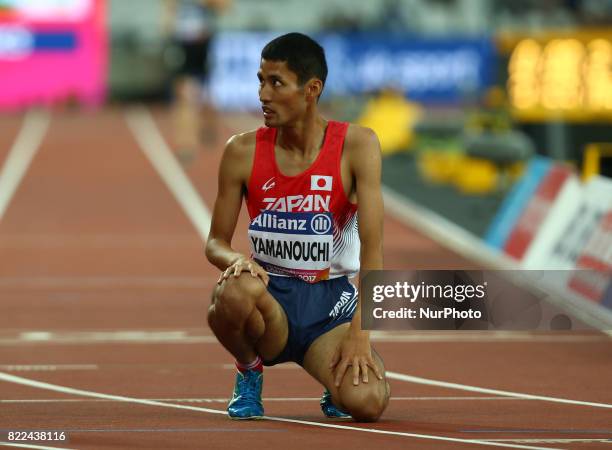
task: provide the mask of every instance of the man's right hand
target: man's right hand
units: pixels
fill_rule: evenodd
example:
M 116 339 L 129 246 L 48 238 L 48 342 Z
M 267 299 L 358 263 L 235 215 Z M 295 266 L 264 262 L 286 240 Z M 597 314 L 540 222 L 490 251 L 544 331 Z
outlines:
M 265 270 L 257 263 L 253 260 L 248 258 L 239 258 L 224 271 L 221 274 L 216 284 L 221 284 L 225 280 L 233 276 L 238 277 L 243 272 L 249 272 L 254 277 L 259 277 L 267 287 L 269 280 L 269 276 Z

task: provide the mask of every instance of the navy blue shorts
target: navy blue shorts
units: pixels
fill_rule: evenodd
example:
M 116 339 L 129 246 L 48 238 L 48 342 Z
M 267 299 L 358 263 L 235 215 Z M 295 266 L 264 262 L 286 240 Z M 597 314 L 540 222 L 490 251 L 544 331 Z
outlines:
M 341 324 L 351 321 L 357 304 L 357 289 L 348 280 L 345 276 L 310 284 L 294 277 L 285 277 L 270 275 L 270 281 L 267 288 L 269 293 L 277 300 L 285 312 L 288 320 L 288 337 L 286 346 L 276 358 L 270 361 L 264 361 L 264 365 L 269 366 L 290 361 L 303 365 L 304 356 L 312 343 L 320 336 Z

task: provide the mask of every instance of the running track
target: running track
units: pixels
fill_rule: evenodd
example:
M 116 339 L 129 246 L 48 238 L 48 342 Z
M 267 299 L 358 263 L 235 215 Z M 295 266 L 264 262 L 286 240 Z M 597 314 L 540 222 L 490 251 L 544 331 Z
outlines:
M 514 333 L 480 334 L 429 333 L 377 335 L 372 337 L 390 372 L 393 399 L 381 422 L 374 424 L 324 421 L 317 404 L 321 388 L 293 364 L 267 370 L 264 391 L 267 420 L 236 423 L 222 414 L 233 382 L 232 360 L 215 341 L 205 323 L 205 313 L 217 274 L 204 258 L 202 240 L 216 190 L 216 171 L 221 148 L 207 149 L 188 169 L 166 172 L 169 188 L 141 148 L 149 145 L 154 158 L 168 158 L 155 133 L 170 140 L 170 118 L 165 110 L 107 108 L 98 112 L 60 112 L 5 116 L 0 119 L 0 164 L 11 169 L 0 174 L 0 441 L 7 443 L 8 430 L 64 430 L 69 438 L 66 442 L 20 442 L 21 448 L 121 449 L 236 448 L 316 448 L 441 449 L 511 448 L 612 449 L 612 347 L 609 336 L 597 333 L 549 334 Z M 385 220 L 385 262 L 387 268 L 477 268 L 389 216 Z M 221 142 L 233 132 L 240 120 L 225 116 Z M 238 233 L 234 245 L 246 251 L 245 233 Z M 244 216 L 237 227 L 245 230 Z

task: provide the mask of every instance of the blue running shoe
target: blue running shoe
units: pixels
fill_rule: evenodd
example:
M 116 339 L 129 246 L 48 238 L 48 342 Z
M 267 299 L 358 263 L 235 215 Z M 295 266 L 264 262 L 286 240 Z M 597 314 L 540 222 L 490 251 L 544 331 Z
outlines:
M 238 371 L 232 398 L 229 403 L 227 410 L 231 419 L 257 419 L 262 417 L 264 413 L 261 396 L 263 381 L 263 372 L 254 370 L 247 370 L 243 373 Z
M 320 405 L 322 410 L 324 414 L 327 418 L 333 418 L 348 419 L 352 418 L 350 414 L 342 410 L 334 405 L 332 401 L 332 397 L 330 392 L 326 388 L 320 401 Z

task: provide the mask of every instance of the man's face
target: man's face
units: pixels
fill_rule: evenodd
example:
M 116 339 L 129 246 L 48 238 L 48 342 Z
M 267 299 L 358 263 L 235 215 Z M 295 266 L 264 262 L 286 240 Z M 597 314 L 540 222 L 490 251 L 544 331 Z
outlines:
M 265 125 L 269 127 L 277 127 L 293 123 L 297 119 L 303 116 L 307 104 L 304 93 L 304 87 L 299 85 L 297 75 L 287 67 L 287 62 L 271 61 L 261 59 L 260 68 L 257 74 L 259 80 L 259 97 L 262 107 Z

